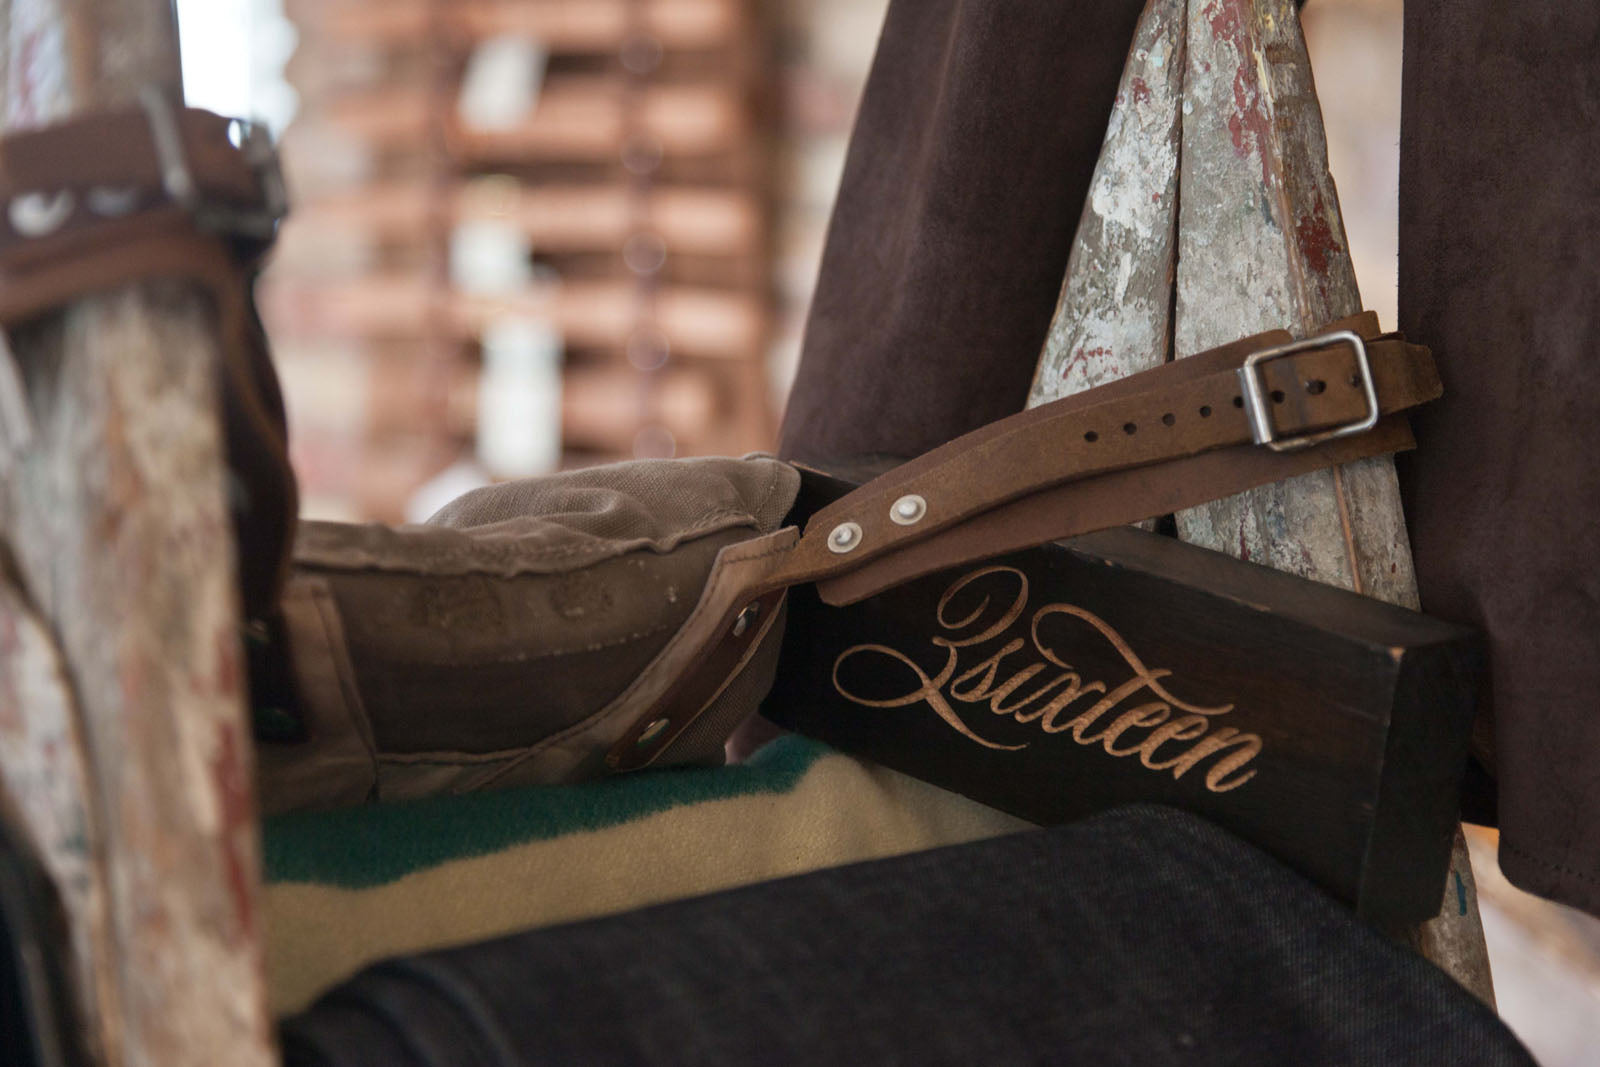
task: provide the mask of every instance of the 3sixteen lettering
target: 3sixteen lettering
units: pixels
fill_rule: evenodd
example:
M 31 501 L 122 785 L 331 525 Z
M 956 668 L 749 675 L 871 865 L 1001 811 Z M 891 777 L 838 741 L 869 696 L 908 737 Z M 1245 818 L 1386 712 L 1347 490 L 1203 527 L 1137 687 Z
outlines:
M 1003 640 L 1028 610 L 1029 582 L 1024 572 L 1008 566 L 991 566 L 968 573 L 948 587 L 936 605 L 936 623 L 944 633 L 931 638 L 932 645 L 945 650 L 945 663 L 932 677 L 907 654 L 882 644 L 862 644 L 843 651 L 834 662 L 833 685 L 841 697 L 867 707 L 890 708 L 925 703 L 947 724 L 970 741 L 991 749 L 1017 750 L 1028 744 L 1000 744 L 977 733 L 951 704 L 987 704 L 993 715 L 1036 725 L 1045 735 L 1066 734 L 1079 745 L 1098 745 L 1112 757 L 1136 757 L 1144 767 L 1180 778 L 1208 760 L 1203 786 L 1211 792 L 1225 792 L 1244 786 L 1257 772 L 1246 768 L 1262 750 L 1261 737 L 1214 724 L 1234 706 L 1200 707 L 1178 699 L 1161 682 L 1171 671 L 1148 668 L 1115 630 L 1090 611 L 1059 602 L 1037 608 L 1026 621 L 1028 638 L 1010 637 L 977 663 L 962 663 L 991 642 Z M 1107 680 L 1086 680 L 1041 635 L 1041 624 L 1054 616 L 1071 616 L 1091 626 L 1113 647 L 1133 675 L 1113 686 Z M 917 686 L 900 696 L 877 700 L 851 692 L 841 680 L 841 668 L 860 657 L 880 657 L 910 670 Z M 960 618 L 950 618 L 952 600 L 974 583 L 993 574 L 1015 579 L 1017 592 L 1008 609 L 986 624 L 991 598 L 985 595 L 971 612 Z

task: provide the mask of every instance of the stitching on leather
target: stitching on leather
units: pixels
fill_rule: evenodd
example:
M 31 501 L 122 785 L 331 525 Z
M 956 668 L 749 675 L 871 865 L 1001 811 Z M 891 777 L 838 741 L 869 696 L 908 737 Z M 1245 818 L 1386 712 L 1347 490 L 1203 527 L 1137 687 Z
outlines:
M 777 488 L 786 465 L 777 460 L 771 460 L 771 475 L 766 488 L 753 511 L 758 530 L 763 529 L 760 519 Z M 773 529 L 781 528 L 782 522 L 782 516 L 778 520 L 778 526 Z
M 479 659 L 474 662 L 481 664 L 497 664 L 523 662 L 528 663 L 535 663 L 541 660 L 590 653 L 623 645 L 675 628 L 669 623 L 663 623 L 648 629 L 628 634 L 611 640 L 603 641 L 583 646 L 576 646 L 545 651 L 536 656 L 510 655 L 503 658 Z
M 619 551 L 609 551 L 607 546 L 592 543 L 550 546 L 542 549 L 525 547 L 516 552 L 517 558 L 505 560 L 506 565 L 497 567 L 490 563 L 476 562 L 452 568 L 442 576 L 435 568 L 437 563 L 419 563 L 373 558 L 369 549 L 360 548 L 360 558 L 351 559 L 352 549 L 338 545 L 331 551 L 307 549 L 304 558 L 296 551 L 296 563 L 307 569 L 350 572 L 365 571 L 439 577 L 487 577 L 504 578 L 549 572 L 530 570 L 528 563 L 561 560 L 586 554 L 594 556 L 596 562 L 622 557 L 637 551 L 669 552 L 686 543 L 742 525 L 760 529 L 756 516 L 743 509 L 723 508 L 707 513 L 696 523 L 667 538 L 659 540 L 640 538 L 636 546 Z
M 337 601 L 324 582 L 319 580 L 307 590 L 317 618 L 323 629 L 326 650 L 331 660 L 344 711 L 369 759 L 373 776 L 373 789 L 377 786 L 378 756 L 375 735 L 349 655 L 347 639 Z
M 531 750 L 525 746 L 517 748 L 484 753 L 383 753 L 376 758 L 380 765 L 392 767 L 426 766 L 459 768 L 486 767 L 501 761 L 519 759 Z
M 793 542 L 786 544 L 781 544 L 758 553 L 750 554 L 742 554 L 737 551 L 741 543 L 736 543 L 723 550 L 729 553 L 729 560 L 744 562 L 761 559 L 787 552 L 797 547 L 798 542 Z
M 681 625 L 677 633 L 652 659 L 627 688 L 605 706 L 583 720 L 543 740 L 530 748 L 489 780 L 503 776 L 520 764 L 544 751 L 598 728 L 619 714 L 632 702 L 651 667 L 673 652 L 697 619 L 707 611 L 705 593 L 718 573 L 718 567 L 714 564 L 695 609 Z M 759 559 L 791 550 L 795 545 L 792 541 L 747 558 Z M 729 562 L 745 560 L 735 552 L 739 546 L 735 544 L 722 550 Z M 663 687 L 663 691 L 671 684 L 669 679 Z

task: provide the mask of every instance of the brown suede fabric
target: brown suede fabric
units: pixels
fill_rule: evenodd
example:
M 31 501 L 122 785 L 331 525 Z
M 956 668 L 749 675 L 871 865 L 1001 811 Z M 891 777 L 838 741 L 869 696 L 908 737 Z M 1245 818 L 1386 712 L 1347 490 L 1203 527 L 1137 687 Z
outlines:
M 1414 420 L 1420 448 L 1401 465 L 1424 609 L 1485 628 L 1491 637 L 1492 705 L 1503 870 L 1519 886 L 1600 914 L 1600 424 L 1600 116 L 1600 4 L 1567 0 L 1409 0 L 1406 10 L 1400 225 L 1400 327 L 1434 349 L 1446 395 Z
M 1022 408 L 1064 276 L 1066 262 L 1142 0 L 893 0 L 859 112 L 808 325 L 803 359 L 790 398 L 779 452 L 786 457 L 813 461 L 883 452 L 909 457 Z

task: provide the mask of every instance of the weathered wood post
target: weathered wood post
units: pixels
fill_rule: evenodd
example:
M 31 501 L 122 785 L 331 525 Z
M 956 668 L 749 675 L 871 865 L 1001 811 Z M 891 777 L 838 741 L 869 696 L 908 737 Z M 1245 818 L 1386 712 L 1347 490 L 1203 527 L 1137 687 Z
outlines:
M 1326 154 L 1326 137 L 1299 18 L 1290 0 L 1190 0 L 1174 345 L 1178 358 L 1257 330 L 1284 327 L 1301 337 L 1325 323 L 1361 310 L 1362 305 Z M 1392 459 L 1384 457 L 1321 471 L 1188 511 L 1178 517 L 1180 536 L 1189 541 L 1408 607 L 1419 607 L 1414 568 Z M 1493 1003 L 1493 991 L 1466 845 L 1459 831 L 1439 917 L 1414 932 L 1418 949 L 1486 1002 Z
M 10 336 L 31 420 L 32 440 L 14 442 L 0 471 L 0 521 L 26 595 L 0 595 L 0 631 L 7 633 L 7 669 L 0 677 L 0 722 L 25 721 L 29 732 L 53 731 L 61 743 L 25 745 L 0 737 L 0 771 L 9 786 L 26 788 L 29 772 L 61 789 L 57 814 L 79 812 L 87 828 L 80 865 L 89 885 L 76 909 L 92 920 L 94 893 L 103 893 L 105 935 L 85 934 L 92 946 L 103 944 L 104 987 L 89 1004 L 102 1062 L 133 1065 L 266 1065 L 274 1061 L 263 989 L 257 919 L 258 851 L 224 462 L 217 418 L 215 326 L 208 303 L 186 283 L 155 282 L 81 301 Z M 145 85 L 181 95 L 177 36 L 170 0 L 8 0 L 5 4 L 3 122 L 7 132 L 58 121 L 92 109 L 133 105 Z M 71 783 L 80 767 L 86 785 L 78 798 Z M 59 855 L 51 873 L 64 878 Z
M 1362 308 L 1326 153 L 1326 139 L 1300 23 L 1291 0 L 1151 0 L 1141 19 L 1029 403 L 1038 404 L 1260 331 L 1285 328 L 1299 337 Z M 1177 515 L 1181 539 L 1415 609 L 1419 602 L 1392 459 L 1380 458 L 1301 476 Z M 1412 932 L 1416 948 L 1486 1002 L 1494 999 L 1469 861 L 1459 832 L 1440 917 Z
M 0 575 L 0 810 L 22 822 L 18 828 L 58 893 L 71 931 L 71 969 L 76 1012 L 89 1023 L 82 1028 L 88 1053 L 118 1064 L 114 1046 L 121 1031 L 115 950 L 110 937 L 106 872 L 83 738 L 81 709 L 72 694 L 66 668 L 46 623 L 26 601 L 9 566 Z
M 1177 260 L 1177 226 L 1186 0 L 1151 0 L 1138 25 L 1071 252 L 1059 306 L 1039 361 L 1027 406 L 1034 407 L 1159 365 L 1171 359 L 1171 308 Z

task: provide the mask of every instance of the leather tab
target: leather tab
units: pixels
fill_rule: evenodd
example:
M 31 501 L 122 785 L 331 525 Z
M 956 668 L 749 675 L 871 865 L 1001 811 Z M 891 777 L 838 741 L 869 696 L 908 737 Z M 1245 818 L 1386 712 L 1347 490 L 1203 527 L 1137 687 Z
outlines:
M 630 771 L 650 765 L 699 718 L 740 671 L 776 623 L 787 591 L 779 588 L 726 612 L 719 625 L 722 636 L 654 711 L 654 715 L 640 718 L 609 751 L 606 762 L 613 771 Z

